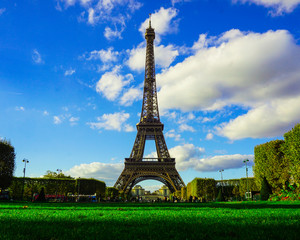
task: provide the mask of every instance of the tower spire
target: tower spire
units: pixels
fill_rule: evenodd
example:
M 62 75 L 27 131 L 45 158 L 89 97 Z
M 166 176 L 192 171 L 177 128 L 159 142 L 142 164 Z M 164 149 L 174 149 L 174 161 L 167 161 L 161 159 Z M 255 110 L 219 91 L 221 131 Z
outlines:
M 149 13 L 149 28 L 151 28 L 151 15 L 153 14 Z
M 142 110 L 140 121 L 141 123 L 150 122 L 155 122 L 159 123 L 160 121 L 158 106 L 157 96 L 156 83 L 155 70 L 154 47 L 155 32 L 151 25 L 151 14 L 149 14 L 149 28 L 146 29 L 145 37 L 146 41 L 146 56 L 145 69 L 144 90 Z

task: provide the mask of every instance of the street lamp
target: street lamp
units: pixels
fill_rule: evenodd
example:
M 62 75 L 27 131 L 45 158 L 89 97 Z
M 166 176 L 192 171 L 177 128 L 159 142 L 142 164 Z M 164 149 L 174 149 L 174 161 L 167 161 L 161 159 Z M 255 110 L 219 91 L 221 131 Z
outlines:
M 222 169 L 218 171 L 221 173 L 221 180 L 222 192 L 223 194 L 223 178 L 222 173 L 224 170 L 225 169 Z
M 246 181 L 247 189 L 246 198 L 250 198 L 248 196 L 249 191 L 248 180 L 248 169 L 247 162 L 250 162 L 248 161 L 250 160 L 246 159 L 242 162 L 245 163 L 246 169 Z
M 22 161 L 23 161 L 25 165 L 24 164 L 23 174 L 24 172 L 23 178 L 23 182 L 22 195 L 22 199 L 24 199 L 23 195 L 24 195 L 25 180 L 26 168 L 26 164 L 29 163 L 29 160 L 28 160 L 24 158 Z

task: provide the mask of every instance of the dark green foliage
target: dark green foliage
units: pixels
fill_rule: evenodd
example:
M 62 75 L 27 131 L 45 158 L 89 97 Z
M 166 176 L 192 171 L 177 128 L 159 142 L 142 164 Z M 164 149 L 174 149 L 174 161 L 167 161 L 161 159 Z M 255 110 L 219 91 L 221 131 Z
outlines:
M 182 187 L 181 190 L 181 198 L 183 201 L 187 201 L 188 200 L 187 197 L 187 187 Z
M 272 191 L 270 186 L 265 176 L 262 181 L 260 194 L 261 198 L 261 200 L 265 201 L 269 199 L 270 194 L 272 194 Z
M 65 178 L 70 179 L 74 179 L 73 177 L 69 176 L 66 175 L 61 172 L 59 173 L 48 170 L 44 176 L 42 177 L 47 178 L 54 178 L 67 179 Z
M 97 180 L 95 179 L 91 179 L 80 178 L 76 179 L 76 187 L 77 191 L 79 194 L 90 195 L 97 194 L 97 196 L 102 196 L 102 198 L 105 194 L 106 184 L 102 181 Z
M 196 197 L 201 199 L 199 200 L 212 200 L 215 198 L 216 192 L 216 180 L 209 178 L 195 178 L 192 182 L 188 183 L 187 188 L 187 199 L 189 199 L 191 197 Z
M 259 145 L 255 146 L 254 151 L 255 158 L 254 161 L 255 165 L 253 167 L 253 171 L 256 179 L 259 185 L 260 185 L 264 177 L 266 178 L 271 187 L 273 191 L 278 192 L 280 191 L 285 183 L 290 178 L 289 163 L 288 159 L 284 157 L 283 149 L 284 141 L 282 140 L 275 140 Z
M 4 140 L 0 140 L 0 188 L 6 189 L 5 188 L 9 187 L 12 181 L 14 171 L 15 167 L 15 156 L 14 147 L 8 141 Z
M 218 195 L 216 199 L 217 202 L 221 202 L 225 200 L 222 192 L 222 188 L 220 188 L 219 191 Z
M 293 182 L 297 183 L 299 189 L 300 181 L 300 124 L 297 124 L 292 130 L 284 134 L 285 143 L 283 147 L 283 151 L 288 162 L 289 161 L 290 163 L 290 168 L 292 179 Z
M 248 177 L 248 186 L 249 192 L 254 191 L 260 191 L 260 184 L 259 186 L 255 178 L 253 177 Z M 239 188 L 240 196 L 243 197 L 244 197 L 246 192 L 247 192 L 247 178 L 242 178 L 240 179 Z
M 76 192 L 75 181 L 74 179 L 63 179 L 53 178 L 55 179 L 47 178 L 25 178 L 24 197 L 25 200 L 32 200 L 32 198 L 35 193 L 39 193 L 42 187 L 44 187 L 45 194 L 55 194 L 64 195 L 66 196 L 70 191 L 70 193 L 74 193 Z M 12 198 L 16 200 L 20 200 L 22 197 L 23 178 L 20 178 L 14 177 L 11 185 L 9 189 L 10 189 L 10 193 Z
M 111 187 L 107 187 L 105 193 L 105 197 L 108 198 L 113 199 L 119 196 L 119 190 L 117 188 Z
M 42 187 L 37 199 L 35 200 L 38 202 L 45 202 L 46 200 L 45 195 L 44 188 Z

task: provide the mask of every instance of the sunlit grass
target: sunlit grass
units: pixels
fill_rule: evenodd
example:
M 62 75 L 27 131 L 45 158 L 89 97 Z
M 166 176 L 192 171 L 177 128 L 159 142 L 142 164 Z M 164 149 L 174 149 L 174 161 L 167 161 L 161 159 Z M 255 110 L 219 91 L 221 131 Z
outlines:
M 257 202 L 247 203 L 209 203 L 203 204 L 155 203 L 151 204 L 143 203 L 109 203 L 93 204 L 83 203 L 79 204 L 71 203 L 45 203 L 41 204 L 31 203 L 0 203 L 0 239 L 298 239 L 300 235 L 300 203 L 284 202 L 269 203 Z

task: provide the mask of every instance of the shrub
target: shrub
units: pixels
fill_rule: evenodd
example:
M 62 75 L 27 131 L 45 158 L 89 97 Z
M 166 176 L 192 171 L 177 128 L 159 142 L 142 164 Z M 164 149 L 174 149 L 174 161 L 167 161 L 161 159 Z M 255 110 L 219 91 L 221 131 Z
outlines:
M 284 134 L 285 143 L 283 147 L 283 151 L 285 155 L 287 161 L 291 162 L 290 163 L 289 169 L 291 173 L 292 181 L 295 183 L 300 184 L 300 124 L 297 124 L 292 130 Z
M 15 156 L 14 147 L 8 141 L 4 140 L 0 140 L 0 188 L 6 189 L 5 188 L 9 187 L 12 181 L 15 167 Z
M 253 171 L 258 185 L 261 185 L 263 178 L 266 178 L 271 187 L 274 192 L 279 192 L 287 180 L 288 182 L 290 178 L 289 163 L 288 159 L 284 155 L 283 148 L 286 143 L 282 140 L 275 140 L 259 145 L 255 146 L 254 151 L 254 156 L 255 154 L 254 161 L 255 165 L 253 167 Z
M 265 201 L 269 199 L 270 194 L 272 193 L 271 188 L 266 178 L 267 177 L 264 177 L 262 182 L 260 194 L 261 198 L 261 200 Z
M 221 202 L 224 201 L 224 197 L 222 191 L 222 190 L 220 187 L 218 195 L 216 199 L 217 202 Z

